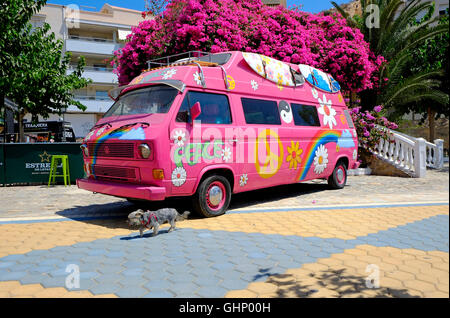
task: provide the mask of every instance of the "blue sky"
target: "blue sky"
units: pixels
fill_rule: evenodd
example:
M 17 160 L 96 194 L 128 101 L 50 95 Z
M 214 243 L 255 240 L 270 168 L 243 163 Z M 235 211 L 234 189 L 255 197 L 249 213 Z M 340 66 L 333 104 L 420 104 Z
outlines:
M 145 2 L 144 0 L 48 0 L 48 3 L 61 4 L 67 5 L 70 4 L 77 4 L 83 10 L 91 10 L 98 11 L 102 7 L 105 2 L 111 5 L 143 11 Z M 288 6 L 302 4 L 303 6 L 303 11 L 311 12 L 316 13 L 321 11 L 332 7 L 331 0 L 287 0 Z M 349 0 L 334 0 L 339 4 L 349 2 Z M 95 9 L 90 9 L 85 7 L 81 7 L 82 5 L 91 7 L 95 7 Z

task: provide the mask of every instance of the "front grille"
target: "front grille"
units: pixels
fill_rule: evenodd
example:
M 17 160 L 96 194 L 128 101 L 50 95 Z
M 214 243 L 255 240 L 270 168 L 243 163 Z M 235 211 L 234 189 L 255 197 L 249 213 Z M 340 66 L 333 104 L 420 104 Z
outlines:
M 95 176 L 96 177 L 112 179 L 132 180 L 136 180 L 136 172 L 134 168 L 130 168 L 120 167 L 109 166 L 93 165 L 91 169 L 92 172 Z
M 103 143 L 88 143 L 89 156 L 101 157 L 118 158 L 134 158 L 134 143 L 108 142 Z

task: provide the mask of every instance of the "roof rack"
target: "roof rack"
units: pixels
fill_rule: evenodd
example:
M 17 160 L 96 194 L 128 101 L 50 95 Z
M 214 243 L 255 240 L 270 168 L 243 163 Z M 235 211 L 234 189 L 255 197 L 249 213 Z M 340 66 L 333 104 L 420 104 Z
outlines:
M 156 68 L 165 67 L 178 63 L 187 63 L 195 61 L 198 61 L 199 57 L 208 56 L 208 62 L 212 63 L 211 57 L 211 53 L 199 51 L 189 51 L 187 52 L 181 53 L 150 60 L 147 61 L 148 69 Z
M 148 69 L 141 71 L 146 72 L 153 70 L 164 68 L 171 66 L 191 65 L 195 65 L 199 68 L 199 72 L 201 83 L 203 88 L 206 88 L 206 84 L 205 79 L 203 72 L 202 66 L 207 67 L 216 66 L 220 67 L 224 76 L 224 81 L 226 89 L 229 90 L 229 85 L 226 71 L 222 65 L 226 63 L 232 55 L 228 53 L 222 54 L 217 54 L 199 51 L 190 51 L 182 53 L 176 54 L 147 61 Z M 220 55 L 229 55 L 226 57 L 221 61 L 214 61 L 213 55 L 217 56 Z

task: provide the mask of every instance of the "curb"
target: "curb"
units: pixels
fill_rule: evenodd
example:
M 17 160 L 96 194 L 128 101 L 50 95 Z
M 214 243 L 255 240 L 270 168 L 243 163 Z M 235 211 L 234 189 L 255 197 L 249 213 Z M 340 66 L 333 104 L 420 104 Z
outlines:
M 371 168 L 360 168 L 356 169 L 351 169 L 347 171 L 347 175 L 350 176 L 356 176 L 367 175 L 371 175 L 372 171 Z

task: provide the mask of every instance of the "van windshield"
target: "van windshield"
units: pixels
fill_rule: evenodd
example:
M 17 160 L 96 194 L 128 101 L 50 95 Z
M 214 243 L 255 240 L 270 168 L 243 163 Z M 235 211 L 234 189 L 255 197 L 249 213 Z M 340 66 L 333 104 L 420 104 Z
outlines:
M 156 86 L 147 87 L 131 91 L 126 93 L 117 100 L 105 114 L 103 118 L 114 116 L 144 114 L 167 113 L 169 110 L 178 92 L 178 90 L 172 87 L 165 85 L 154 85 Z

